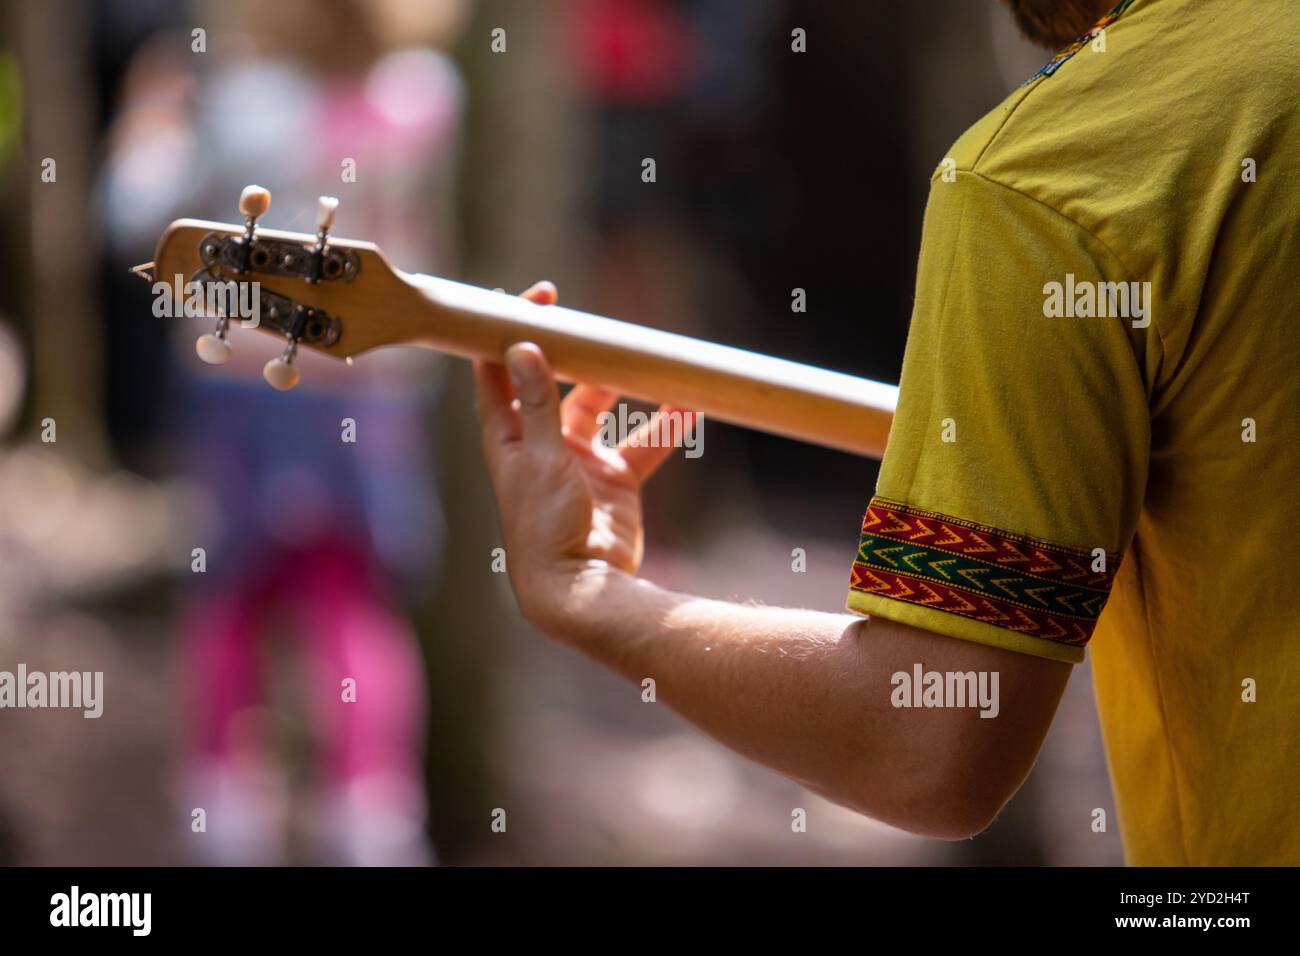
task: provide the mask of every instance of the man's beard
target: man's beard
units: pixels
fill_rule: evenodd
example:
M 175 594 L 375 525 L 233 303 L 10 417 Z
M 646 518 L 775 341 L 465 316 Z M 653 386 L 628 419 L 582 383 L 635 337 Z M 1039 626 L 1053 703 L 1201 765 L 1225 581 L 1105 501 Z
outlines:
M 1052 50 L 1060 49 L 1087 32 L 1107 11 L 1113 4 L 1113 0 L 1002 0 L 1010 9 L 1022 33 L 1031 41 Z

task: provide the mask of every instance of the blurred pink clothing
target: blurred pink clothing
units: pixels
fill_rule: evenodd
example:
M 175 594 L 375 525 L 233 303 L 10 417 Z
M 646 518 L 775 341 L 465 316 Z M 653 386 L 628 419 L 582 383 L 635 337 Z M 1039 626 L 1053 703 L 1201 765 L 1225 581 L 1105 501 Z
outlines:
M 321 766 L 327 785 L 370 774 L 420 780 L 423 727 L 422 663 L 407 623 L 392 610 L 363 559 L 364 550 L 344 542 L 326 540 L 304 548 L 259 556 L 256 572 L 232 587 L 191 606 L 185 625 L 186 672 L 194 686 L 187 688 L 192 709 L 197 756 L 207 760 L 221 760 L 240 750 L 246 742 L 236 739 L 239 714 L 264 703 L 261 646 L 266 623 L 283 620 L 297 636 L 307 671 L 308 702 L 323 749 Z M 344 680 L 354 680 L 355 701 L 344 701 Z

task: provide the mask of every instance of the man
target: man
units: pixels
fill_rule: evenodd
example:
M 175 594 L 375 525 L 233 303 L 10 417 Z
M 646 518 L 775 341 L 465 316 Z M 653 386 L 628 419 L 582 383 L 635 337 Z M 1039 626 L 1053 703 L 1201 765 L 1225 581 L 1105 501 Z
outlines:
M 933 177 L 898 412 L 853 569 L 848 605 L 858 616 L 736 605 L 668 592 L 635 577 L 642 553 L 639 487 L 669 453 L 660 447 L 605 448 L 595 441 L 596 418 L 617 396 L 580 384 L 561 403 L 545 359 L 533 345 L 514 345 L 503 366 L 477 368 L 484 448 L 497 495 L 515 592 L 523 612 L 542 630 L 637 681 L 653 676 L 661 699 L 725 744 L 864 814 L 918 833 L 955 839 L 981 832 L 1021 784 L 1033 763 L 1071 670 L 1095 629 L 1094 672 L 1126 853 L 1132 864 L 1300 864 L 1300 632 L 1290 598 L 1300 551 L 1300 336 L 1297 323 L 1300 7 L 1291 0 L 1128 0 L 1113 9 L 1087 0 L 1010 0 L 1022 28 L 1047 44 L 1100 24 L 960 138 Z M 998 714 L 987 720 L 976 707 L 902 707 L 891 674 L 924 672 L 998 674 Z M 553 303 L 555 288 L 541 283 L 525 295 Z

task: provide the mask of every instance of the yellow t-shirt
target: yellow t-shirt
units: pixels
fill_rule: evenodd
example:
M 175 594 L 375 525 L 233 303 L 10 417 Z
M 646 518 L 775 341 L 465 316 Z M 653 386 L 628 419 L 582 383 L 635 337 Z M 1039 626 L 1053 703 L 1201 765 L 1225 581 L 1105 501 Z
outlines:
M 1295 0 L 1136 0 L 1113 11 L 1101 36 L 1057 60 L 961 137 L 932 179 L 898 410 L 876 493 L 864 520 L 848 607 L 952 636 L 1065 661 L 1081 661 L 1090 636 L 1098 700 L 1126 854 L 1133 865 L 1300 864 L 1300 625 L 1291 578 L 1300 566 L 1300 3 Z

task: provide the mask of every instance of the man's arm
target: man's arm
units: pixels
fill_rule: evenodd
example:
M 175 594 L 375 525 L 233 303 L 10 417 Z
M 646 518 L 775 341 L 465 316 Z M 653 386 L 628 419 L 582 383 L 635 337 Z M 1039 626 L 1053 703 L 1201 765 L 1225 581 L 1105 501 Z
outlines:
M 984 829 L 1023 781 L 1035 759 L 1070 672 L 1070 665 L 942 636 L 884 619 L 734 604 L 671 593 L 615 569 L 591 567 L 566 578 L 550 600 L 533 604 L 537 624 L 557 640 L 576 647 L 634 682 L 653 677 L 658 698 L 731 749 L 795 779 L 840 804 L 908 831 L 949 839 L 969 837 Z M 895 708 L 891 703 L 893 673 L 911 673 L 918 662 L 929 672 L 999 672 L 997 717 L 981 718 L 976 707 Z
M 1066 664 L 942 636 L 884 619 L 740 605 L 675 594 L 633 577 L 641 559 L 640 486 L 673 449 L 630 441 L 616 450 L 599 444 L 597 416 L 618 397 L 588 386 L 577 386 L 561 404 L 546 360 L 534 346 L 514 346 L 508 354 L 509 376 L 501 366 L 481 364 L 476 368 L 484 451 L 498 501 L 513 587 L 524 614 L 550 637 L 579 649 L 636 682 L 653 677 L 658 698 L 728 746 L 855 810 L 914 832 L 945 838 L 969 837 L 984 828 L 1024 780 L 1046 733 L 1071 668 Z M 978 707 L 893 707 L 891 676 L 919 665 L 927 672 L 998 672 L 998 716 L 981 719 Z M 536 302 L 554 302 L 554 288 L 541 284 L 526 294 Z

